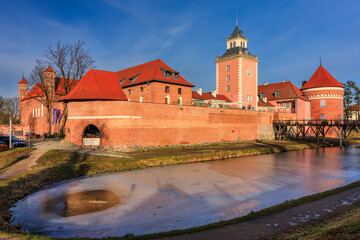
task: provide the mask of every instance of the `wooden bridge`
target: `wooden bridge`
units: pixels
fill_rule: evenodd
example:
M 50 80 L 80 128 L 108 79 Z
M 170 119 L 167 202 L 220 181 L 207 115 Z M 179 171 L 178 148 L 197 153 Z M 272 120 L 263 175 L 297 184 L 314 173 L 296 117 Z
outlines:
M 340 141 L 340 146 L 342 146 L 342 142 L 346 142 L 351 132 L 356 129 L 358 132 L 360 125 L 360 121 L 356 120 L 274 120 L 273 123 L 275 138 L 279 140 L 283 139 L 287 139 L 290 137 L 295 137 L 299 142 L 299 137 L 301 136 L 304 138 L 312 133 L 316 136 L 317 142 L 318 144 L 321 138 L 323 142 L 325 142 L 326 136 L 331 128 L 333 129 Z

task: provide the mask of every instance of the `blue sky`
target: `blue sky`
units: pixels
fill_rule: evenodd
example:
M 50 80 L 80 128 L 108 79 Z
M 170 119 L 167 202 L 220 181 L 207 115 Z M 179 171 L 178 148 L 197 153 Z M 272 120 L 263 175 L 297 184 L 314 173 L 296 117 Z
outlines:
M 299 86 L 303 80 L 308 80 L 319 65 L 319 56 L 323 58 L 323 66 L 336 78 L 342 82 L 348 80 L 358 81 L 360 76 L 360 1 L 285 0 L 281 1 L 258 0 L 248 1 L 229 1 L 149 0 L 139 1 L 135 0 L 43 1 L 13 1 L 1 1 L 0 14 L 0 95 L 6 97 L 17 96 L 17 84 L 23 73 L 27 78 L 35 64 L 35 60 L 43 58 L 45 49 L 50 45 L 54 46 L 58 40 L 64 43 L 72 43 L 78 40 L 86 41 L 85 47 L 96 61 L 97 69 L 115 71 L 160 58 L 171 67 L 180 72 L 187 80 L 207 91 L 215 89 L 215 66 L 213 62 L 217 55 L 222 55 L 226 49 L 225 41 L 234 29 L 237 11 L 239 27 L 247 38 L 249 52 L 257 54 L 260 60 L 259 67 L 259 83 L 289 80 Z

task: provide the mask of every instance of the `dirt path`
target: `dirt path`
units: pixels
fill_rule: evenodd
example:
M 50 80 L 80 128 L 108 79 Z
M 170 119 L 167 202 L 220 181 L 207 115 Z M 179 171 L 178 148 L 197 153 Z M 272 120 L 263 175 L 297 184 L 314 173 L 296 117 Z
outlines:
M 24 159 L 18 162 L 12 166 L 7 170 L 4 172 L 0 174 L 0 180 L 5 180 L 16 175 L 24 173 L 31 169 L 31 167 L 35 165 L 38 158 L 48 151 L 48 149 L 35 149 L 34 151 L 30 152 L 28 156 Z
M 265 237 L 269 239 L 273 235 L 290 228 L 317 219 L 342 208 L 360 201 L 360 187 L 357 187 L 338 194 L 330 196 L 320 200 L 308 203 L 289 209 L 263 217 L 258 218 L 253 220 L 218 228 L 195 233 L 163 238 L 163 240 L 177 240 L 184 239 L 189 240 L 193 239 L 200 240 L 219 239 L 224 240 L 229 239 L 253 240 Z

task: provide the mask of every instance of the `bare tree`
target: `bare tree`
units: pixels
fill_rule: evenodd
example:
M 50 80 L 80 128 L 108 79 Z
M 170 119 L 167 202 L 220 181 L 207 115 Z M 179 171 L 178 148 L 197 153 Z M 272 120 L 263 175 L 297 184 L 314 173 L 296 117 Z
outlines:
M 19 113 L 19 107 L 18 98 L 14 97 L 10 98 L 5 98 L 4 100 L 1 96 L 0 99 L 0 122 L 3 124 L 8 124 L 10 119 L 11 119 L 13 123 L 17 124 L 20 122 Z
M 95 61 L 83 48 L 85 43 L 82 41 L 77 41 L 72 45 L 66 44 L 62 44 L 59 40 L 54 48 L 50 47 L 46 50 L 45 57 L 50 62 L 57 74 L 62 80 L 59 83 L 64 90 L 64 95 L 68 94 L 71 90 L 77 82 L 73 80 L 80 80 L 88 69 L 96 67 L 94 65 Z M 60 129 L 60 133 L 63 134 L 65 125 L 67 120 L 67 102 L 64 105 L 64 113 Z
M 44 83 L 44 78 L 43 73 L 46 68 L 46 65 L 44 61 L 40 60 L 36 60 L 36 64 L 31 73 L 29 79 L 29 84 L 32 89 L 33 96 L 35 100 L 39 101 L 47 110 L 48 114 L 47 115 L 48 120 L 47 118 L 49 128 L 48 132 L 49 136 L 51 132 L 52 117 L 52 114 L 53 104 L 55 100 L 55 95 L 53 89 L 51 89 L 49 85 L 45 84 Z

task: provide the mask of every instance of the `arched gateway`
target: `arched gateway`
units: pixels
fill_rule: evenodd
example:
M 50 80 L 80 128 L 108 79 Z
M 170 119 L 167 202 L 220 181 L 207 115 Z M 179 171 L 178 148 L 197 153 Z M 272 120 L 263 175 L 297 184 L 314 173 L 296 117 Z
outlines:
M 86 126 L 84 130 L 83 137 L 83 146 L 100 146 L 100 132 L 98 128 L 95 125 L 91 124 L 87 126 Z

